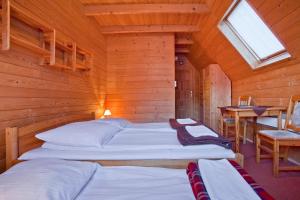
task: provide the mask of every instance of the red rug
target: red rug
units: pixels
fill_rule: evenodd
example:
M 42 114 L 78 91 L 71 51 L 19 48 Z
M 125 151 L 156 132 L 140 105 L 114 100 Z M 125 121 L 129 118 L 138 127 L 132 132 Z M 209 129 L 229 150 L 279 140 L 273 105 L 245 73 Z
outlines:
M 260 164 L 257 164 L 255 158 L 255 146 L 252 144 L 241 144 L 241 152 L 245 157 L 245 163 L 244 167 L 247 171 L 255 180 L 258 183 L 277 200 L 300 200 L 300 172 L 281 172 L 277 178 L 272 175 L 272 159 L 265 159 L 261 160 Z

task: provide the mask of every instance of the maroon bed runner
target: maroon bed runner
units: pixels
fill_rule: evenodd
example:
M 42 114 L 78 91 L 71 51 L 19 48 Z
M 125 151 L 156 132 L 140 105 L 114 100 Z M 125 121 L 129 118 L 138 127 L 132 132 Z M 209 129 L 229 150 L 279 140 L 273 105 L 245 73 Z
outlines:
M 207 191 L 199 170 L 197 163 L 193 162 L 192 162 L 188 164 L 187 170 L 187 174 L 196 200 L 211 200 Z M 262 200 L 274 200 L 274 198 L 269 194 L 251 178 L 247 172 L 238 164 L 234 161 L 229 161 L 231 164 L 240 174 L 245 180 L 252 188 Z
M 182 124 L 178 123 L 176 119 L 169 119 L 170 126 L 174 129 L 176 129 L 186 126 L 195 126 L 202 125 L 202 123 L 197 121 L 197 120 L 192 119 L 197 123 L 187 124 Z
M 180 143 L 185 146 L 190 145 L 198 145 L 209 144 L 213 144 L 221 146 L 225 148 L 230 149 L 231 147 L 231 141 L 219 135 L 218 137 L 210 136 L 203 136 L 195 137 L 190 134 L 186 129 L 186 127 L 182 127 L 177 129 L 177 137 Z

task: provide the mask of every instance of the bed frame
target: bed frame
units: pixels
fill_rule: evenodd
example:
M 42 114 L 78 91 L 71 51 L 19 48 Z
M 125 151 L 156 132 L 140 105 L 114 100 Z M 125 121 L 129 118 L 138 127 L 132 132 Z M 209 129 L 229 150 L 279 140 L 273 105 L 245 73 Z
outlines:
M 41 146 L 43 142 L 35 137 L 37 133 L 52 129 L 68 123 L 95 119 L 95 113 L 89 113 L 91 114 L 71 115 L 65 116 L 34 123 L 25 126 L 19 127 L 12 127 L 6 128 L 6 169 L 10 168 L 10 167 L 19 162 L 18 157 L 22 154 L 30 150 Z M 99 163 L 104 166 L 141 166 L 156 167 L 179 168 L 186 168 L 188 163 L 196 160 L 170 159 L 161 159 L 157 160 L 99 160 L 93 161 Z M 238 162 L 243 167 L 244 156 L 238 152 L 234 160 Z

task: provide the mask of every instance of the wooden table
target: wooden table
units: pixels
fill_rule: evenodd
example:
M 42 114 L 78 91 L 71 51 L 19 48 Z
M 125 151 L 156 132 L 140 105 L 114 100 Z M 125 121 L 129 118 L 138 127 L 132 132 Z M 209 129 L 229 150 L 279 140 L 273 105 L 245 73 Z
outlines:
M 300 137 L 294 138 L 296 137 L 289 138 L 288 136 L 287 138 L 283 137 L 282 138 L 273 136 L 271 135 L 267 135 L 259 133 L 256 137 L 257 141 L 256 146 L 256 159 L 257 163 L 259 163 L 261 158 L 273 158 L 273 175 L 276 176 L 279 174 L 279 171 L 300 171 L 300 167 L 299 165 L 295 166 L 280 166 L 279 163 L 279 157 L 283 157 L 286 161 L 288 157 L 288 147 L 300 147 Z M 271 152 L 266 148 L 261 148 L 264 146 L 261 146 L 261 141 L 267 142 L 273 146 L 272 153 L 273 155 L 264 154 L 263 156 L 261 153 L 261 149 L 262 149 L 267 152 Z M 282 154 L 281 156 L 279 151 L 280 147 L 285 147 L 287 148 L 283 155 Z
M 226 107 L 228 108 L 224 109 L 222 114 L 221 115 L 220 126 L 221 124 L 221 133 L 223 134 L 224 117 L 226 116 L 230 116 L 234 118 L 235 118 L 235 150 L 237 153 L 240 152 L 239 145 L 239 140 L 240 122 L 240 118 L 253 118 L 253 125 L 254 123 L 253 132 L 254 139 L 255 141 L 256 129 L 256 123 L 258 115 L 253 111 L 253 107 Z M 273 116 L 279 117 L 278 118 L 278 129 L 282 129 L 282 112 L 286 110 L 286 107 L 270 107 L 266 108 L 265 112 L 258 116 L 260 117 Z M 218 108 L 221 109 L 221 107 Z

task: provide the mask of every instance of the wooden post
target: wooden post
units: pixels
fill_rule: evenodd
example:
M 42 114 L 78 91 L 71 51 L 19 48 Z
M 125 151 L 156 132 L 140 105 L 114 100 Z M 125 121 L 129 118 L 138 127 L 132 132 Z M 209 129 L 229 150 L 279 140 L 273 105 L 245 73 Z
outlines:
M 244 155 L 240 153 L 236 153 L 235 156 L 235 161 L 242 167 L 244 167 Z
M 72 45 L 72 68 L 74 72 L 76 70 L 76 66 L 77 54 L 76 49 L 77 47 L 75 42 L 73 42 Z
M 253 117 L 253 138 L 252 136 L 253 140 L 254 145 L 256 142 L 257 128 L 257 117 Z
M 235 132 L 236 130 L 235 137 L 235 143 L 236 141 L 235 149 L 236 153 L 239 153 L 239 128 L 240 130 L 239 122 L 240 124 L 239 119 L 239 112 L 236 112 L 235 115 L 235 130 L 236 128 Z
M 56 38 L 56 30 L 54 29 L 52 33 L 50 35 L 50 54 L 51 52 L 50 56 L 50 60 L 49 64 L 51 65 L 55 65 L 56 49 L 56 44 L 55 46 L 56 40 L 55 42 Z
M 6 169 L 10 168 L 14 163 L 17 159 L 19 154 L 18 147 L 18 129 L 17 127 L 14 127 L 10 128 L 6 128 Z
M 282 112 L 280 109 L 278 116 L 278 123 L 277 121 L 278 125 L 278 130 L 281 130 L 282 128 Z
M 220 125 L 220 132 L 223 137 L 224 135 L 224 117 L 222 113 L 221 112 Z
M 260 136 L 258 133 L 256 136 L 256 162 L 259 163 L 260 163 L 260 157 L 261 151 L 260 147 L 261 143 Z
M 277 176 L 279 171 L 279 143 L 276 139 L 273 144 L 273 172 L 274 176 Z
M 8 0 L 2 0 L 2 50 L 9 50 L 10 48 L 10 1 Z

